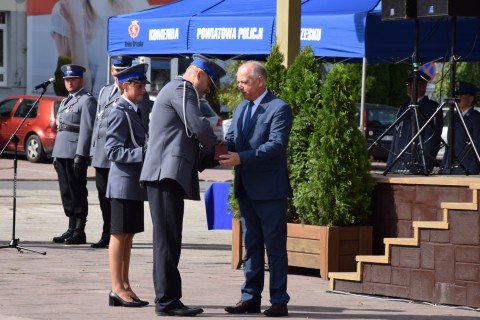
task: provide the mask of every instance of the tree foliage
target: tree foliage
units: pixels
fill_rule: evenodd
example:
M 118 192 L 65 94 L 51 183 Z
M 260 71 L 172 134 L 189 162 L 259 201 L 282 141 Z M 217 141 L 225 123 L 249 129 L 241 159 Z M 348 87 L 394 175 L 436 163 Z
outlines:
M 457 62 L 455 68 L 456 66 L 456 70 L 455 77 L 456 81 L 465 81 L 473 84 L 480 88 L 480 62 Z M 436 75 L 436 79 L 435 96 L 437 100 L 441 101 L 448 97 L 450 92 L 450 64 L 444 64 L 440 72 Z
M 322 68 L 317 64 L 311 47 L 305 46 L 288 70 L 285 87 L 281 94 L 281 98 L 288 102 L 292 108 L 293 118 L 293 124 L 290 136 L 287 153 L 290 179 L 294 193 L 298 187 L 306 178 L 305 174 L 308 157 L 307 152 L 309 144 L 309 138 L 313 131 L 317 114 L 321 106 Z M 294 206 L 289 206 L 289 220 L 293 221 L 297 220 Z
M 355 116 L 355 110 L 356 98 L 349 92 L 354 83 L 348 72 L 348 68 L 343 65 L 336 65 L 329 74 L 326 82 L 321 91 L 323 102 L 323 106 L 315 116 L 314 125 L 308 139 L 309 146 L 305 156 L 306 161 L 304 175 L 305 179 L 298 184 L 294 193 L 294 205 L 297 213 L 302 223 L 316 225 L 339 226 L 365 223 L 370 213 L 370 199 L 374 184 L 373 179 L 370 174 L 370 164 L 365 146 L 365 139 L 357 127 Z
M 276 43 L 272 48 L 271 52 L 267 59 L 265 66 L 267 74 L 267 80 L 266 85 L 269 90 L 276 96 L 281 96 L 283 90 L 285 85 L 287 68 L 283 64 L 284 59 L 284 55 L 280 52 L 279 47 Z
M 237 60 L 228 65 L 226 69 L 227 74 L 225 78 L 232 79 L 231 81 L 224 83 L 220 87 L 217 92 L 217 98 L 220 104 L 226 105 L 230 109 L 231 113 L 235 107 L 243 100 L 243 98 L 237 87 L 236 76 L 236 72 L 238 68 L 245 61 Z

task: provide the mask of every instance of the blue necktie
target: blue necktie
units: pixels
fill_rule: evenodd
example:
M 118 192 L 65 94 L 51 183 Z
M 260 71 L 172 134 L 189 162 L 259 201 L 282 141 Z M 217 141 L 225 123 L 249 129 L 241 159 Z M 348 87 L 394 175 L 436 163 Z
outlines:
M 248 129 L 251 117 L 252 109 L 253 105 L 254 107 L 254 102 L 252 101 L 250 101 L 247 107 L 247 111 L 246 116 L 244 121 L 243 130 L 243 135 L 245 135 Z

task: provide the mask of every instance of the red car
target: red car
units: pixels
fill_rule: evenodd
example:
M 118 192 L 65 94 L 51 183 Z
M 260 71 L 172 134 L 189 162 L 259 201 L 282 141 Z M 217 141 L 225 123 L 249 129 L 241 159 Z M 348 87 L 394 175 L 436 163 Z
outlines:
M 19 154 L 24 153 L 27 159 L 32 162 L 42 162 L 52 153 L 57 132 L 56 117 L 61 101 L 65 97 L 55 96 L 43 96 L 28 117 L 19 130 L 16 135 L 19 138 L 18 149 Z M 20 95 L 18 96 L 12 96 L 0 102 L 0 151 L 2 150 L 38 98 L 38 96 Z M 5 151 L 14 151 L 14 143 L 11 141 Z

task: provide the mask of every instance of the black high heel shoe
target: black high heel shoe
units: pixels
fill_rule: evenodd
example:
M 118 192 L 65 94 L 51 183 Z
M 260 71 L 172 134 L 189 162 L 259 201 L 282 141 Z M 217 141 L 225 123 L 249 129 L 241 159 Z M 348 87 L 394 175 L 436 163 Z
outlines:
M 142 306 L 146 306 L 150 303 L 147 301 L 145 301 L 138 298 L 132 298 L 134 301 L 139 302 Z
M 133 307 L 141 307 L 145 305 L 143 304 L 138 301 L 134 300 L 130 302 L 124 300 L 120 297 L 114 292 L 112 291 L 110 291 L 109 296 L 109 306 L 114 306 Z

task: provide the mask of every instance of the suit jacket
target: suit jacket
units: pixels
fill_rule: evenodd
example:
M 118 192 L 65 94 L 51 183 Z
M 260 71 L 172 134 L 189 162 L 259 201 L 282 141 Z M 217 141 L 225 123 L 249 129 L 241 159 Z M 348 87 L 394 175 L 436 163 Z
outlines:
M 111 163 L 108 179 L 106 194 L 107 197 L 111 198 L 135 200 L 146 200 L 146 190 L 140 187 L 139 180 L 143 162 L 143 147 L 147 142 L 148 127 L 146 126 L 144 117 L 148 118 L 148 114 L 142 114 L 141 118 L 126 99 L 120 97 L 116 105 L 110 112 L 108 119 L 108 126 L 106 135 L 105 150 L 107 158 Z M 127 118 L 127 113 L 130 120 L 132 131 Z M 132 138 L 132 133 L 137 146 Z
M 254 200 L 264 200 L 281 199 L 293 196 L 288 174 L 286 150 L 292 125 L 292 114 L 290 106 L 284 101 L 276 97 L 269 91 L 257 108 L 250 121 L 249 129 L 244 137 L 242 132 L 244 113 L 249 101 L 243 101 L 235 108 L 231 124 L 225 138 L 225 143 L 230 151 L 237 152 L 241 160 L 241 164 L 235 167 L 234 192 L 237 198 L 243 186 L 247 196 Z
M 410 102 L 400 107 L 397 115 L 397 119 L 407 111 L 406 115 L 394 126 L 393 138 L 389 156 L 387 160 L 387 166 L 391 165 L 400 153 L 412 139 L 412 123 L 413 113 L 409 108 Z M 436 156 L 440 148 L 441 139 L 440 139 L 443 126 L 443 114 L 441 109 L 421 134 L 423 145 L 424 155 L 426 159 L 426 167 L 431 172 L 436 162 Z M 419 101 L 418 114 L 420 129 L 435 112 L 438 107 L 438 103 L 425 96 Z M 404 170 L 408 169 L 406 164 L 412 161 L 411 149 L 408 149 L 390 170 L 394 172 L 398 170 Z M 418 163 L 422 163 L 419 146 L 417 142 L 417 152 L 416 159 Z
M 151 115 L 151 123 L 156 124 L 150 126 L 148 148 L 140 180 L 145 181 L 160 181 L 164 179 L 172 179 L 178 182 L 184 190 L 185 199 L 200 200 L 200 192 L 198 175 L 199 143 L 211 154 L 213 154 L 213 148 L 216 142 L 216 137 L 208 121 L 200 112 L 198 95 L 192 84 L 181 77 L 177 77 L 164 86 L 156 98 Z M 183 108 L 185 97 L 185 111 Z
M 56 158 L 68 158 L 73 159 L 75 155 L 80 155 L 88 158 L 90 154 L 90 149 L 92 137 L 92 133 L 97 103 L 96 99 L 83 88 L 77 93 L 66 103 L 67 97 L 62 101 L 57 114 L 57 124 L 65 124 L 70 126 L 79 128 L 79 132 L 63 131 L 58 131 L 56 138 L 52 156 Z
M 100 92 L 98 98 L 98 102 L 95 121 L 93 128 L 91 147 L 90 151 L 91 163 L 94 168 L 109 168 L 111 163 L 107 159 L 105 151 L 105 144 L 107 128 L 107 121 L 109 113 L 114 107 L 114 102 L 120 98 L 120 91 L 114 84 L 110 84 L 103 87 Z M 115 92 L 112 94 L 115 89 Z
M 459 114 L 455 111 L 453 128 L 454 132 L 454 141 L 453 148 L 455 157 L 452 162 L 452 165 L 455 166 L 452 171 L 443 168 L 448 165 L 449 150 L 447 148 L 445 151 L 441 166 L 442 167 L 441 174 L 463 174 L 467 173 L 460 167 L 457 167 L 459 161 L 465 168 L 469 174 L 480 174 L 480 169 L 473 148 L 467 145 L 468 138 L 460 118 Z M 480 153 L 480 112 L 472 108 L 463 116 L 467 129 L 478 152 Z

